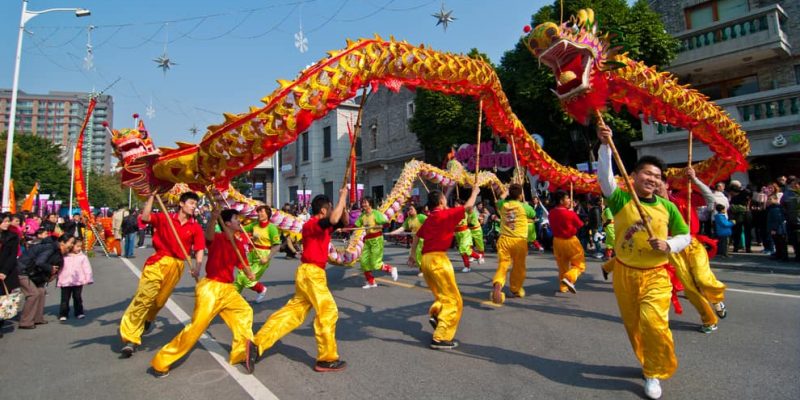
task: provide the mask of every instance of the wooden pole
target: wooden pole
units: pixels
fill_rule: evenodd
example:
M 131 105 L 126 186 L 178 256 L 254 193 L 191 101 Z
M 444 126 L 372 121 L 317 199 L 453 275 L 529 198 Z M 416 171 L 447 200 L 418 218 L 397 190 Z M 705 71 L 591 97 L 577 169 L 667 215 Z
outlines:
M 347 177 L 351 170 L 352 166 L 352 161 L 355 157 L 355 147 L 359 136 L 361 131 L 362 120 L 363 114 L 363 110 L 368 96 L 366 88 L 365 88 L 363 93 L 361 99 L 357 115 L 356 124 L 354 128 L 353 139 L 351 146 L 349 155 L 346 166 L 345 177 L 342 184 L 342 188 L 345 188 L 348 182 Z M 355 188 L 351 188 L 351 190 L 356 190 Z M 356 199 L 350 199 L 354 201 Z
M 240 263 L 249 271 L 252 273 L 250 269 L 249 264 L 243 257 L 236 244 L 232 234 L 228 239 L 234 250 Z M 213 207 L 219 209 L 219 205 L 214 199 L 210 191 L 207 191 L 207 195 Z M 225 233 L 224 222 L 222 219 L 221 215 L 218 215 L 216 222 L 220 223 L 223 235 Z
M 691 214 L 692 206 L 691 200 L 692 190 L 692 180 L 687 175 L 687 223 L 691 230 L 691 226 L 692 212 Z M 692 164 L 693 152 L 693 134 L 691 130 L 689 130 L 688 137 L 688 159 L 687 168 L 691 168 Z
M 479 174 L 480 168 L 480 155 L 481 145 L 482 123 L 482 105 L 483 103 L 481 98 L 478 105 L 479 110 L 477 132 L 477 147 L 476 151 L 475 176 L 475 185 L 478 185 Z
M 246 238 L 252 247 L 255 248 L 255 244 L 249 234 L 243 230 L 242 229 L 242 233 Z M 225 197 L 221 195 L 222 198 L 226 205 L 226 207 L 231 208 L 229 203 Z M 208 196 L 211 193 L 207 193 Z
M 190 268 L 194 273 L 195 265 L 189 254 L 187 250 L 183 244 L 177 231 L 167 208 L 163 202 L 159 194 L 155 194 L 155 197 L 164 213 L 166 214 L 166 219 L 171 230 L 178 243 L 184 257 L 184 259 L 190 266 Z M 192 275 L 197 283 L 198 277 L 193 273 Z M 199 275 L 199 270 L 195 272 Z
M 510 135 L 512 147 L 512 153 L 514 157 L 515 167 L 515 172 L 513 177 L 512 180 L 514 183 L 521 183 L 516 181 L 518 181 L 519 171 L 519 165 L 518 160 L 515 143 L 514 136 Z
M 430 193 L 430 192 L 427 186 L 422 178 L 418 175 L 417 177 L 422 184 L 426 191 L 426 193 Z
M 572 209 L 574 208 L 574 204 L 573 189 L 574 185 L 572 181 L 570 181 L 570 194 L 569 192 L 570 200 L 570 209 Z
M 634 189 L 624 165 L 613 141 L 613 138 L 609 138 L 608 145 L 611 150 L 613 158 L 619 170 L 623 177 L 623 179 L 627 188 L 630 193 L 641 219 L 650 239 L 655 237 L 648 221 L 643 207 Z M 597 123 L 600 124 L 605 125 L 602 115 L 599 110 L 595 110 L 595 115 L 597 119 Z

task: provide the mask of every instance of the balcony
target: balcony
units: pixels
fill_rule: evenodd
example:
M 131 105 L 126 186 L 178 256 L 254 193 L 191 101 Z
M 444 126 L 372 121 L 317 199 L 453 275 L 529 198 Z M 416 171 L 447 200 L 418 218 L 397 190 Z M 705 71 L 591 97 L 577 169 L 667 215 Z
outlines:
M 752 9 L 748 15 L 718 22 L 710 26 L 689 30 L 676 36 L 681 44 L 676 58 L 668 68 L 672 72 L 679 75 L 694 73 L 710 73 L 741 65 L 743 63 L 752 63 L 766 60 L 776 57 L 787 57 L 793 54 L 784 26 L 788 17 L 778 3 L 764 8 Z

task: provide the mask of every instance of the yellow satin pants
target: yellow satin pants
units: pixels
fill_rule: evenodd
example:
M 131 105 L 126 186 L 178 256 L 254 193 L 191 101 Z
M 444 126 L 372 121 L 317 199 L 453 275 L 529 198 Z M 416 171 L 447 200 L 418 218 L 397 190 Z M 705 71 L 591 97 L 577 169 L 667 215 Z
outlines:
M 675 267 L 677 276 L 684 285 L 684 294 L 700 315 L 703 325 L 717 324 L 718 320 L 716 313 L 709 303 L 718 303 L 724 300 L 724 293 L 726 285 L 717 280 L 710 267 L 707 251 L 700 242 L 693 238 L 690 245 L 678 254 L 670 253 L 670 263 Z
M 526 258 L 528 249 L 527 238 L 518 238 L 501 235 L 497 242 L 498 266 L 492 281 L 493 285 L 497 283 L 504 287 L 509 266 L 512 266 L 509 285 L 510 291 L 520 297 L 524 297 L 525 293 L 523 287 L 526 276 Z
M 247 341 L 252 339 L 253 310 L 236 289 L 233 284 L 220 282 L 204 278 L 195 287 L 195 306 L 191 322 L 155 355 L 151 362 L 151 366 L 157 371 L 165 372 L 169 370 L 170 366 L 189 352 L 194 346 L 216 316 L 220 315 L 233 334 L 229 360 L 230 364 L 245 362 Z
M 553 239 L 553 251 L 559 271 L 559 288 L 560 292 L 565 292 L 569 289 L 560 281 L 565 278 L 569 281 L 574 284 L 578 278 L 585 270 L 586 265 L 584 252 L 579 240 L 574 236 L 568 239 L 556 238 Z
M 182 274 L 184 266 L 184 261 L 176 258 L 164 256 L 155 263 L 146 265 L 142 272 L 137 290 L 131 302 L 125 312 L 120 323 L 120 335 L 124 343 L 128 342 L 140 345 L 145 321 L 154 321 L 159 311 L 163 308 Z
M 621 317 L 634 352 L 643 368 L 643 375 L 648 378 L 667 379 L 673 375 L 678 365 L 674 350 L 673 338 L 669 326 L 669 310 L 671 302 L 672 285 L 667 271 L 663 268 L 640 269 L 627 267 L 616 261 L 613 272 L 613 286 Z
M 297 268 L 295 286 L 296 294 L 283 307 L 271 315 L 255 336 L 254 343 L 258 346 L 260 354 L 273 346 L 278 340 L 298 327 L 303 323 L 312 307 L 315 311 L 314 329 L 318 350 L 317 361 L 335 361 L 339 359 L 335 337 L 336 323 L 338 319 L 338 310 L 333 297 L 328 288 L 325 270 L 313 264 L 303 263 Z
M 446 252 L 431 252 L 422 254 L 421 269 L 427 284 L 434 296 L 434 303 L 430 306 L 429 314 L 437 319 L 438 323 L 433 335 L 433 341 L 452 341 L 456 333 L 463 309 L 463 301 L 457 285 L 453 268 Z

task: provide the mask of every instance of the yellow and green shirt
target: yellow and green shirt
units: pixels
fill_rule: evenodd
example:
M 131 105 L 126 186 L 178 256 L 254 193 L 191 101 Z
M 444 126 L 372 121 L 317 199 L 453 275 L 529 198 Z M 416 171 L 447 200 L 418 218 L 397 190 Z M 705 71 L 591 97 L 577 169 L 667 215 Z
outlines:
M 276 226 L 270 223 L 266 226 L 262 227 L 258 221 L 255 222 L 244 227 L 245 231 L 252 234 L 252 239 L 254 244 L 263 250 L 275 245 L 279 245 L 281 243 L 280 234 Z
M 613 215 L 616 239 L 614 245 L 616 256 L 623 264 L 631 267 L 645 269 L 660 266 L 668 262 L 668 254 L 652 249 L 648 241 L 649 237 L 630 194 L 617 187 L 607 199 L 607 204 Z M 655 237 L 665 241 L 669 236 L 688 234 L 689 230 L 676 206 L 668 200 L 655 195 L 652 200 L 640 199 Z
M 402 226 L 404 230 L 412 233 L 416 235 L 417 232 L 427 218 L 427 216 L 423 214 L 418 214 L 414 217 L 407 218 L 404 222 Z
M 522 202 L 515 200 L 500 200 L 497 204 L 497 209 L 501 219 L 500 230 L 500 234 L 504 236 L 520 238 L 527 238 L 528 232 L 528 219 L 534 219 L 536 215 L 532 207 Z
M 381 232 L 383 224 L 388 223 L 388 221 L 384 214 L 374 209 L 370 213 L 366 214 L 362 212 L 355 224 L 358 227 L 363 227 L 367 228 L 366 231 L 367 234 Z

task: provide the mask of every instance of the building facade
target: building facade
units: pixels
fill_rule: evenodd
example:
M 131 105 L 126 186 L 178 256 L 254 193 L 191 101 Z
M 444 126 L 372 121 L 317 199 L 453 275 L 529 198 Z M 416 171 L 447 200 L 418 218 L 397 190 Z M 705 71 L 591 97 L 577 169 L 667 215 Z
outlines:
M 414 114 L 414 106 L 415 92 L 402 87 L 396 94 L 382 86 L 377 92 L 370 94 L 364 108 L 362 123 L 361 154 L 358 165 L 359 177 L 358 181 L 364 185 L 364 193 L 374 198 L 377 204 L 390 192 L 404 168 L 406 162 L 413 159 L 424 160 L 424 152 L 416 135 L 410 130 L 410 121 Z M 422 200 L 427 197 L 421 183 L 416 182 L 414 188 Z
M 681 83 L 688 83 L 708 97 L 731 115 L 744 129 L 751 144 L 750 169 L 747 174 L 736 174 L 734 178 L 759 185 L 773 180 L 780 175 L 800 175 L 800 0 L 650 0 L 651 8 L 660 14 L 668 32 L 680 41 L 680 48 L 676 58 L 667 69 L 678 77 Z M 633 144 L 641 155 L 658 155 L 669 164 L 678 165 L 686 162 L 688 132 L 657 124 L 643 125 L 643 140 Z M 697 144 L 694 150 L 696 160 L 708 158 L 711 154 L 705 145 Z
M 355 124 L 359 105 L 352 101 L 347 101 L 321 119 L 314 121 L 306 131 L 298 135 L 297 140 L 280 149 L 280 170 L 279 195 L 281 204 L 289 203 L 310 206 L 310 201 L 315 195 L 325 194 L 335 201 L 344 176 L 348 155 L 350 151 L 350 141 L 348 131 L 348 123 Z M 304 190 L 306 194 L 306 199 L 299 193 Z
M 90 93 L 52 91 L 47 94 L 29 94 L 19 90 L 17 106 L 15 134 L 23 134 L 43 137 L 64 148 L 65 162 L 71 157 L 70 149 L 75 145 L 89 104 Z M 84 161 L 86 170 L 90 168 L 100 173 L 110 173 L 112 166 L 112 149 L 103 122 L 109 122 L 109 127 L 113 127 L 113 98 L 108 95 L 100 95 L 98 99 L 85 134 L 84 143 Z M 7 132 L 11 103 L 11 89 L 0 89 L 0 132 Z

